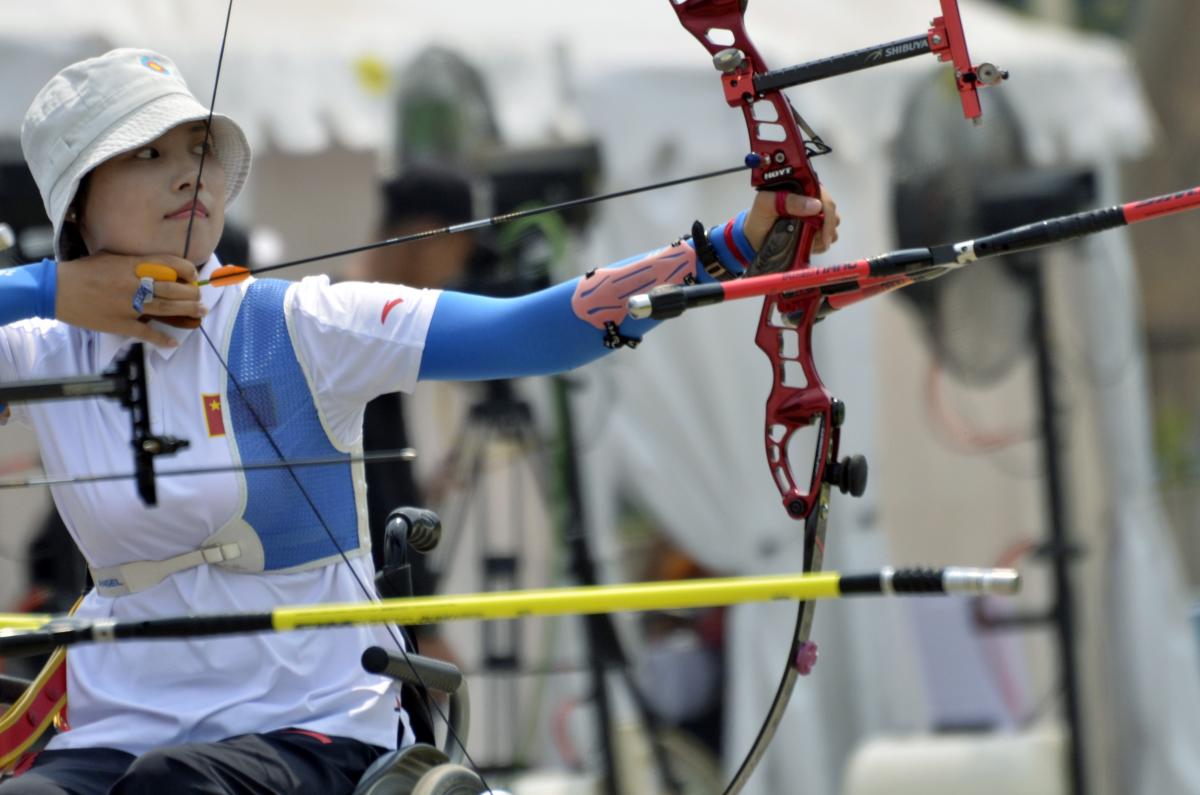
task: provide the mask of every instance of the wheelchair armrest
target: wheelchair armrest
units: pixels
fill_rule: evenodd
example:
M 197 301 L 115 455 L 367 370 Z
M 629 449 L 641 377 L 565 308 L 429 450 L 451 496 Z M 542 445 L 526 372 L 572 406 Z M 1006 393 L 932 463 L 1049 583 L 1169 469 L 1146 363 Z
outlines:
M 363 652 L 361 662 L 364 669 L 370 673 L 381 674 L 417 687 L 432 688 L 447 694 L 449 698 L 449 713 L 446 717 L 449 727 L 444 744 L 444 750 L 450 761 L 457 763 L 462 761 L 470 723 L 469 691 L 461 671 L 451 663 L 411 653 L 406 656 L 377 646 L 372 646 Z
M 364 669 L 371 673 L 382 674 L 415 686 L 432 688 L 448 694 L 454 694 L 463 684 L 463 677 L 457 666 L 444 661 L 412 653 L 406 656 L 377 646 L 372 646 L 363 652 L 361 661 Z

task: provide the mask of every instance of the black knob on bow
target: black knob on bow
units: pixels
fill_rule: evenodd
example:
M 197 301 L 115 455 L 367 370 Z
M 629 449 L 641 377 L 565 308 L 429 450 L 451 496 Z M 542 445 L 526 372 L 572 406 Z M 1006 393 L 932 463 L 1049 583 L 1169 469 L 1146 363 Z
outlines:
M 868 464 L 865 456 L 855 455 L 843 459 L 829 466 L 825 478 L 828 483 L 837 487 L 844 493 L 848 493 L 855 497 L 860 497 L 865 493 L 868 477 Z

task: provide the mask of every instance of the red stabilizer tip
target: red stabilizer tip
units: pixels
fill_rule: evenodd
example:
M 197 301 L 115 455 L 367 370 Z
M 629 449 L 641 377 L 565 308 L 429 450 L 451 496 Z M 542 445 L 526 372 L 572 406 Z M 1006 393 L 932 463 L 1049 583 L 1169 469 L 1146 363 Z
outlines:
M 812 641 L 807 641 L 800 646 L 796 654 L 794 662 L 794 666 L 800 675 L 806 676 L 810 674 L 814 668 L 818 658 L 818 648 L 816 643 Z

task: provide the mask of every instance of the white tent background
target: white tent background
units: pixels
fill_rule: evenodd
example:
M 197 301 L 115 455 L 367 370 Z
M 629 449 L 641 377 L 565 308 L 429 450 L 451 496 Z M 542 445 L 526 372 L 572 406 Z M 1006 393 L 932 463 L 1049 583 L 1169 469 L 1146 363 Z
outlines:
M 355 70 L 366 57 L 396 69 L 429 43 L 452 47 L 485 72 L 507 141 L 532 144 L 577 121 L 602 147 L 606 189 L 728 165 L 739 160 L 746 143 L 738 114 L 722 107 L 716 80 L 700 47 L 680 30 L 665 1 L 568 4 L 529 0 L 494 5 L 445 0 L 434 5 L 376 0 L 247 0 L 236 5 L 217 108 L 241 121 L 257 151 L 334 172 L 321 195 L 278 192 L 254 177 L 238 218 L 252 225 L 269 215 L 284 235 L 285 254 L 301 254 L 367 239 L 370 214 L 339 210 L 339 204 L 370 208 L 370 172 L 345 152 L 379 151 L 390 143 L 387 97 L 364 90 Z M 1118 357 L 1120 375 L 1097 388 L 1086 432 L 1097 438 L 1102 525 L 1078 530 L 1108 567 L 1101 578 L 1080 575 L 1080 602 L 1111 605 L 1103 631 L 1084 639 L 1088 658 L 1110 657 L 1086 676 L 1091 720 L 1113 726 L 1089 738 L 1092 766 L 1122 776 L 1094 790 L 1135 793 L 1200 791 L 1200 691 L 1181 583 L 1155 493 L 1137 323 L 1133 264 L 1125 238 L 1113 234 L 1082 249 L 1093 267 L 1076 269 L 1079 321 L 1089 354 Z M 596 530 L 612 526 L 614 494 L 629 493 L 651 509 L 675 541 L 708 566 L 732 574 L 793 570 L 799 562 L 798 528 L 785 518 L 761 457 L 761 407 L 770 378 L 766 362 L 750 342 L 757 309 L 747 304 L 699 314 L 657 330 L 637 353 L 615 356 L 584 374 L 618 384 L 614 406 L 601 406 L 597 389 L 581 400 L 584 416 L 612 415 L 585 462 Z M 907 610 L 897 603 L 822 604 L 815 623 L 824 661 L 798 688 L 793 705 L 751 791 L 836 793 L 847 756 L 869 734 L 925 728 L 927 713 Z M 1015 75 L 1004 91 L 1020 117 L 1035 163 L 1093 165 L 1106 177 L 1105 193 L 1117 200 L 1116 164 L 1146 150 L 1152 139 L 1146 106 L 1124 53 L 1110 42 L 1029 25 L 986 5 L 963 3 L 974 57 L 995 61 Z M 904 544 L 920 527 L 898 527 L 889 494 L 920 489 L 936 505 L 938 485 L 916 484 L 894 448 L 904 440 L 881 343 L 912 333 L 886 302 L 858 307 L 820 325 L 814 345 L 822 377 L 850 408 L 842 448 L 873 459 L 872 486 L 864 500 L 836 500 L 826 566 L 848 570 L 914 560 Z M 116 46 L 149 46 L 171 54 L 204 102 L 209 95 L 224 4 L 124 0 L 99 3 L 0 1 L 0 139 L 14 139 L 28 99 L 53 72 L 70 61 Z M 845 218 L 837 257 L 883 252 L 892 245 L 888 180 L 905 153 L 891 151 L 905 100 L 937 67 L 930 58 L 806 87 L 795 94 L 798 107 L 838 152 L 818 165 Z M 866 0 L 834 4 L 755 0 L 748 16 L 753 38 L 775 66 L 915 34 L 925 28 L 937 5 L 923 0 Z M 696 216 L 712 224 L 743 207 L 749 197 L 742 177 L 607 204 L 598 214 L 579 266 L 598 265 L 677 237 Z M 739 761 L 774 689 L 791 625 L 792 607 L 772 604 L 734 610 L 729 624 L 728 758 Z M 563 116 L 564 83 L 573 99 L 570 120 Z

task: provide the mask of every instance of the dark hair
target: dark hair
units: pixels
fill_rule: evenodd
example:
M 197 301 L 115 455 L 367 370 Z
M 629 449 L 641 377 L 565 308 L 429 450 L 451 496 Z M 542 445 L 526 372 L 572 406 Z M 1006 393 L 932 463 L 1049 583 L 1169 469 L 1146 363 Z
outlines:
M 387 227 L 414 217 L 434 217 L 446 224 L 454 224 L 470 220 L 472 216 L 472 204 L 471 187 L 468 179 L 455 171 L 427 166 L 416 166 L 398 177 L 384 183 L 382 187 L 384 206 L 382 224 Z
M 68 205 L 68 212 L 74 208 L 76 217 L 74 221 L 64 221 L 60 234 L 60 247 L 61 257 L 64 262 L 88 256 L 90 253 L 83 239 L 80 228 L 83 218 L 83 208 L 85 204 L 90 184 L 90 172 L 82 177 L 73 199 Z

